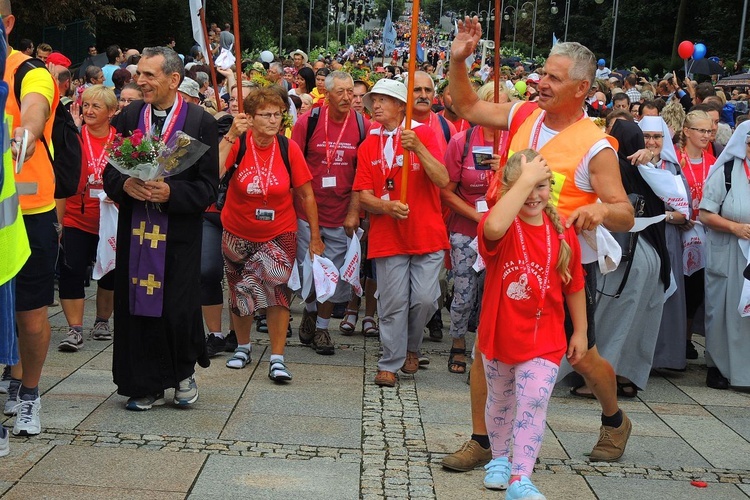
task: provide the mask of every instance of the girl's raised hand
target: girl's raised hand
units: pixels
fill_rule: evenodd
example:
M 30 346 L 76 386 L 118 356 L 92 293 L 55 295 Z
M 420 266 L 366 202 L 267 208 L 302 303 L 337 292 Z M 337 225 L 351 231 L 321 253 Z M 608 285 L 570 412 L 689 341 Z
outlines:
M 532 161 L 527 161 L 526 156 L 522 155 L 521 159 L 522 171 L 521 178 L 525 178 L 531 185 L 535 185 L 546 180 L 550 179 L 552 175 L 551 171 L 546 162 L 540 155 L 535 157 Z

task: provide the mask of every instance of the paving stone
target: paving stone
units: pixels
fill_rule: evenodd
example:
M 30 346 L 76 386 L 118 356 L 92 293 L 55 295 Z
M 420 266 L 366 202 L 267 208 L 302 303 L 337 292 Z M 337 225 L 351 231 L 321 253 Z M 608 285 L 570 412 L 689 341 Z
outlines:
M 645 498 L 656 498 L 690 500 L 704 500 L 708 498 L 725 500 L 746 499 L 747 497 L 737 486 L 728 484 L 711 484 L 705 489 L 693 487 L 689 481 L 656 481 L 645 479 L 607 478 L 597 477 L 588 477 L 587 481 L 599 498 L 616 498 L 620 500 L 641 500 Z

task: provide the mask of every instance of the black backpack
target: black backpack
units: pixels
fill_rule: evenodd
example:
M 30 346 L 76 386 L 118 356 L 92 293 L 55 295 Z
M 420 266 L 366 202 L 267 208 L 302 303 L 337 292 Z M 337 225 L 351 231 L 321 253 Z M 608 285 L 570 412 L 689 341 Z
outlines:
M 216 204 L 217 210 L 222 210 L 225 203 L 228 189 L 230 181 L 242 160 L 246 151 L 246 133 L 242 133 L 236 140 L 240 140 L 239 149 L 234 164 L 228 168 L 220 180 L 218 188 L 218 194 Z M 285 135 L 277 134 L 277 138 L 281 155 L 283 161 L 290 179 L 290 185 L 292 177 L 291 168 L 288 151 L 289 147 L 289 140 Z
M 82 166 L 85 160 L 83 152 L 84 151 L 82 138 L 73 118 L 62 103 L 58 103 L 55 111 L 51 138 L 55 153 L 54 160 L 51 153 L 49 145 L 43 135 L 40 139 L 45 148 L 49 159 L 52 164 L 55 176 L 55 199 L 65 199 L 77 193 L 82 170 Z M 17 68 L 15 78 L 14 93 L 20 109 L 21 103 L 21 89 L 23 77 L 30 71 L 36 68 L 47 68 L 40 59 L 31 58 Z
M 303 152 L 305 157 L 307 158 L 308 149 L 308 145 L 319 120 L 321 107 L 316 107 L 311 111 L 308 119 L 306 139 Z M 364 141 L 366 134 L 364 119 L 361 113 L 355 112 L 359 133 L 359 140 L 358 145 Z M 355 159 L 355 168 L 356 166 L 356 157 Z

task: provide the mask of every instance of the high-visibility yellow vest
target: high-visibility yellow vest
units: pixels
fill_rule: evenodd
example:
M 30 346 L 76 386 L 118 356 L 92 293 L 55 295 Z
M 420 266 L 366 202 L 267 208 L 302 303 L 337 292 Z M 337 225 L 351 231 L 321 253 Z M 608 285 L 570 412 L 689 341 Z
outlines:
M 3 163 L 0 172 L 3 176 L 2 188 L 0 194 L 0 285 L 6 283 L 18 273 L 27 260 L 30 254 L 30 249 L 16 190 L 13 161 L 10 147 L 6 144 L 6 150 L 3 156 Z M 12 123 L 10 119 L 6 114 L 6 130 L 10 130 Z

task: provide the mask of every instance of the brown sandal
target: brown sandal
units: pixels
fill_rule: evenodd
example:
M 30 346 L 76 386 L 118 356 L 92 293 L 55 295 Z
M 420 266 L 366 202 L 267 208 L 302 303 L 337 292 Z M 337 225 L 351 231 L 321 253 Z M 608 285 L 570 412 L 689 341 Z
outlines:
M 347 308 L 345 312 L 344 317 L 340 323 L 339 329 L 343 335 L 348 336 L 353 335 L 356 329 L 356 324 L 358 320 L 358 310 Z M 354 316 L 354 323 L 348 321 L 348 316 Z

